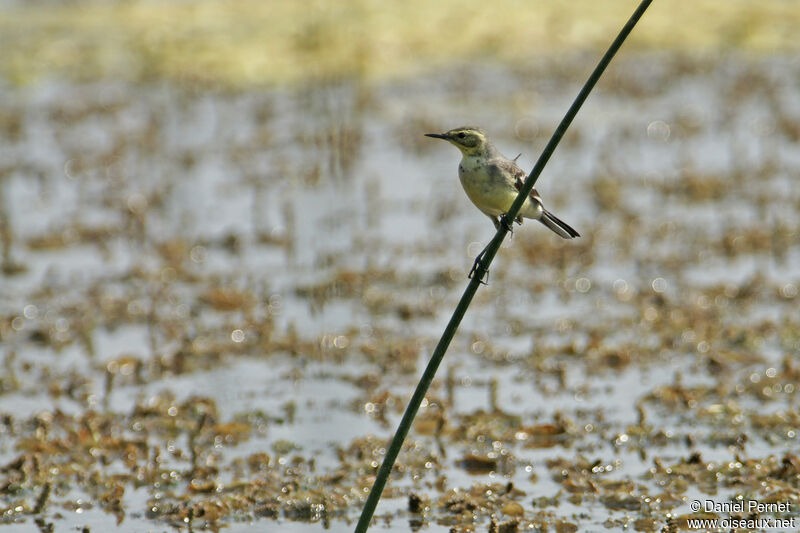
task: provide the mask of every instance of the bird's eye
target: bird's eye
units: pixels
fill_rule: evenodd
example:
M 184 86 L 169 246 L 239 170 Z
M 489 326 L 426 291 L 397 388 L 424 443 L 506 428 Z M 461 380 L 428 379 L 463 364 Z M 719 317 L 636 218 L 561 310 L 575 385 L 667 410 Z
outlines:
M 457 136 L 462 139 L 465 138 L 465 134 L 462 132 L 457 135 Z

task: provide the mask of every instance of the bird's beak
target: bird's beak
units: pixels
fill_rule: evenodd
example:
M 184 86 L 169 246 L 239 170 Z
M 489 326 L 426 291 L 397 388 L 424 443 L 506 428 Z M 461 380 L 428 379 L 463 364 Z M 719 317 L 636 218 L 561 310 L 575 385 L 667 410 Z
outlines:
M 448 138 L 446 134 L 427 133 L 425 136 L 441 139 L 447 140 Z

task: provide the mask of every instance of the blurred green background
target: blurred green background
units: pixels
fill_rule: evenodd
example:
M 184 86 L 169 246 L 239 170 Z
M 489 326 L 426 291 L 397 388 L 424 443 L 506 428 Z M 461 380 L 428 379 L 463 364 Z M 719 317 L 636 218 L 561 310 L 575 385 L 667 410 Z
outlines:
M 300 2 L 292 0 L 205 0 L 170 2 L 148 1 L 78 1 L 70 2 L 27 2 L 0 7 L 0 74 L 20 84 L 53 75 L 83 80 L 110 77 L 143 81 L 160 78 L 190 82 L 202 81 L 233 86 L 292 84 L 311 80 L 347 77 L 384 78 L 429 70 L 448 62 L 492 58 L 511 63 L 526 57 L 567 49 L 599 50 L 606 45 L 639 2 L 628 0 L 579 0 L 568 2 L 508 0 L 477 2 L 459 0 L 388 2 L 357 0 Z M 736 47 L 764 53 L 797 48 L 798 3 L 790 0 L 656 0 L 626 46 L 630 48 L 716 50 Z

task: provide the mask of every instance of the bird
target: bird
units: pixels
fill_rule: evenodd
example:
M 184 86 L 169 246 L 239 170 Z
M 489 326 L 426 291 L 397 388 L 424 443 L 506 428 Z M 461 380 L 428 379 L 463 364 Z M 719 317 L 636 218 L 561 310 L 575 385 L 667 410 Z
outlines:
M 482 128 L 471 126 L 463 126 L 440 134 L 427 132 L 426 136 L 448 141 L 461 151 L 462 158 L 458 168 L 459 179 L 468 197 L 477 208 L 491 219 L 496 229 L 505 223 L 504 215 L 508 212 L 522 187 L 527 175 L 516 163 L 516 159 L 509 159 L 501 154 L 494 146 Z M 564 239 L 572 239 L 581 235 L 569 225 L 544 208 L 540 195 L 534 187 L 526 199 L 515 220 L 520 225 L 525 218 L 538 220 L 549 229 Z M 505 229 L 512 230 L 509 224 Z

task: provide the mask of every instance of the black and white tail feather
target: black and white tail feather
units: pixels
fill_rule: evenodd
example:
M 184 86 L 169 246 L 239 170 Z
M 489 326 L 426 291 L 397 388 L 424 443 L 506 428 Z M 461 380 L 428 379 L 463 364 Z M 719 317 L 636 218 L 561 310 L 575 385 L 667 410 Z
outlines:
M 566 223 L 545 209 L 543 209 L 542 215 L 539 221 L 551 230 L 560 236 L 565 239 L 570 239 L 581 236 L 578 232 Z

